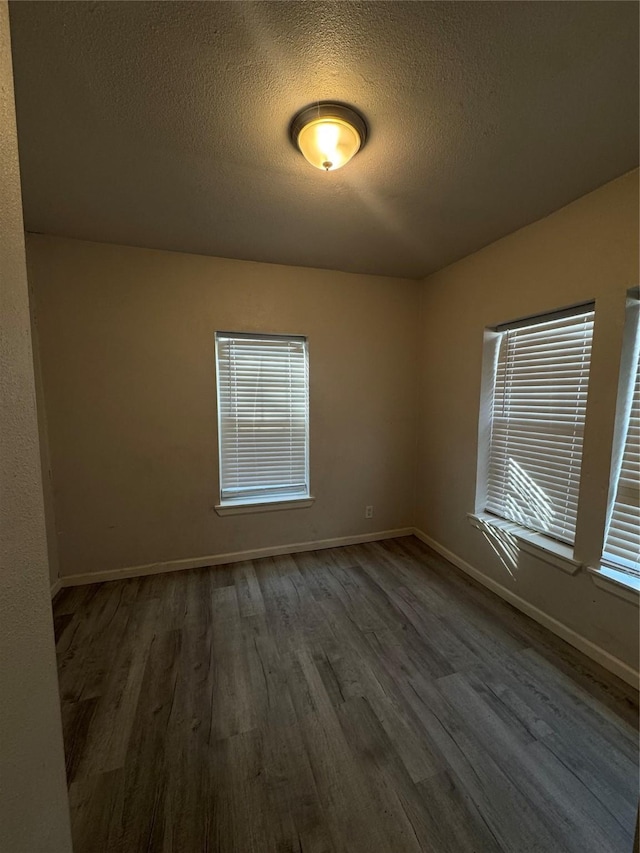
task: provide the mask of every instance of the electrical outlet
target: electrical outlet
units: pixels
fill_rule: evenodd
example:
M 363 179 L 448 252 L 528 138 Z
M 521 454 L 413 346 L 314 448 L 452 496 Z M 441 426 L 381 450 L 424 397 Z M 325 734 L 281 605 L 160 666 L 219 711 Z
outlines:
M 369 519 L 373 517 L 373 506 L 366 506 L 365 509 L 365 518 Z

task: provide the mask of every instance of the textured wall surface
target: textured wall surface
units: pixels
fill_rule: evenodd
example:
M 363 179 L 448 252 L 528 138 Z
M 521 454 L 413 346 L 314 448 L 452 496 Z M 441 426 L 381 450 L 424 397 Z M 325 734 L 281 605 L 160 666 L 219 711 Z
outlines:
M 417 283 L 412 281 L 236 261 L 31 235 L 27 239 L 29 279 L 35 296 L 51 454 L 61 576 L 403 528 L 412 523 L 416 428 Z M 221 517 L 213 509 L 218 500 L 214 334 L 215 330 L 287 333 L 308 335 L 310 358 L 310 488 L 317 501 L 309 508 Z M 365 505 L 374 505 L 374 519 L 364 519 Z
M 32 328 L 32 343 L 34 362 L 36 405 L 38 420 L 38 429 L 44 501 L 45 523 L 49 569 L 49 579 L 52 590 L 57 589 L 59 578 L 59 563 L 57 549 L 57 540 L 55 520 L 55 510 L 49 448 L 47 418 L 42 381 L 42 372 L 39 348 L 38 321 L 34 305 L 34 299 L 32 293 L 30 301 Z
M 15 122 L 7 5 L 0 1 L 0 850 L 4 853 L 67 853 L 71 850 L 49 588 L 38 441 L 28 299 Z
M 562 206 L 638 165 L 638 19 L 636 3 L 480 3 L 392 2 L 156 3 L 14 2 L 11 13 L 27 230 L 92 240 L 297 265 L 419 278 Z M 364 111 L 372 133 L 365 149 L 343 170 L 327 174 L 311 168 L 289 143 L 287 130 L 294 113 L 316 99 L 345 100 Z
M 627 289 L 638 283 L 638 174 L 637 170 L 605 186 L 551 216 L 508 237 L 425 280 L 421 290 L 421 418 L 417 526 L 443 546 L 546 613 L 637 669 L 638 665 L 638 607 L 596 587 L 586 572 L 571 576 L 521 551 L 516 569 L 510 572 L 498 559 L 482 533 L 468 524 L 466 513 L 474 512 L 483 335 L 485 327 L 596 299 L 596 316 L 585 435 L 576 548 L 576 557 L 592 565 L 598 564 L 606 504 Z

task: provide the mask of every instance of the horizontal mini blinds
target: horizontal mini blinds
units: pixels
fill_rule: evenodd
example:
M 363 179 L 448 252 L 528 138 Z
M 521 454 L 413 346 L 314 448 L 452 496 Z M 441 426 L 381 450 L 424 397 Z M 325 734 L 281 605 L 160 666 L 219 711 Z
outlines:
M 640 358 L 635 365 L 635 375 L 631 392 L 631 402 L 624 448 L 606 540 L 603 558 L 606 562 L 636 575 L 640 575 Z
M 591 304 L 570 314 L 558 314 L 501 328 L 494 392 L 486 509 L 506 519 L 570 544 L 574 542 L 594 315 Z
M 218 333 L 216 337 L 220 460 L 221 501 L 267 500 L 279 497 L 308 496 L 308 368 L 306 339 L 299 337 L 263 336 Z

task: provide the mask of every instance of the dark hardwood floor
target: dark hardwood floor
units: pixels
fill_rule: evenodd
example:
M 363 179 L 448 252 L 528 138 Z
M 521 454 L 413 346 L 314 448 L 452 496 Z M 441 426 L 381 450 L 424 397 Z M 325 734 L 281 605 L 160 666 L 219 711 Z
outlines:
M 453 568 L 414 538 L 402 539 L 62 590 L 55 602 L 58 659 L 75 853 L 294 853 L 403 853 L 409 851 L 500 853 L 629 853 L 632 848 L 638 796 L 637 706 L 631 689 Z

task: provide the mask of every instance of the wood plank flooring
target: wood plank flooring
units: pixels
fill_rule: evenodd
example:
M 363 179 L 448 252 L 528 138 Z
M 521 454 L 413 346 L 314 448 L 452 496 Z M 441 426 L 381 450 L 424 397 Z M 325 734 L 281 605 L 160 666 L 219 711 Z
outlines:
M 58 662 L 75 853 L 517 853 L 628 853 L 632 849 L 638 798 L 637 708 L 631 689 L 453 568 L 413 537 L 63 590 L 54 601 Z

